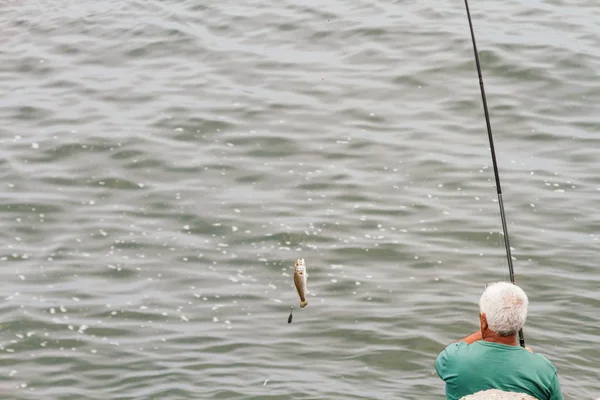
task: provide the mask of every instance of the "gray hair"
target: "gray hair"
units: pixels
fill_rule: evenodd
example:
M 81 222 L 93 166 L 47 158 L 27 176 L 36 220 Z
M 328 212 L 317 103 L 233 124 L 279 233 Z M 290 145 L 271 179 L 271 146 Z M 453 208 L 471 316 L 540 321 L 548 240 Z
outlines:
M 480 298 L 480 313 L 485 313 L 487 322 L 490 330 L 502 336 L 508 336 L 515 335 L 524 325 L 527 317 L 528 297 L 522 289 L 512 283 L 506 282 L 497 282 L 488 285 Z

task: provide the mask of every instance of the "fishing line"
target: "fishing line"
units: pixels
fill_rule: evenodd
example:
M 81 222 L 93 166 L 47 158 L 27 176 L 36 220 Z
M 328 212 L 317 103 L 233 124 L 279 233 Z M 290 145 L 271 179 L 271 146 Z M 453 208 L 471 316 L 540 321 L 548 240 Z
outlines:
M 465 7 L 468 18 L 476 63 L 480 86 L 485 117 L 493 164 L 495 178 L 503 230 L 509 270 L 510 279 L 513 284 L 515 283 L 514 273 L 508 233 L 504 209 L 499 175 L 494 147 L 490 120 L 489 115 L 481 70 L 479 59 L 471 17 L 467 0 L 465 0 Z M 525 347 L 524 335 L 522 329 L 519 330 L 519 341 L 521 346 Z

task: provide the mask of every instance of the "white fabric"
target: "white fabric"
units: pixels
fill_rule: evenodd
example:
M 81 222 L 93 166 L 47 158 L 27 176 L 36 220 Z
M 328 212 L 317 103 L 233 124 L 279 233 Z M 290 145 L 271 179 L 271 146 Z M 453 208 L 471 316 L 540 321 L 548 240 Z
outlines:
M 482 391 L 463 397 L 459 400 L 538 400 L 536 398 L 526 394 L 510 392 L 506 392 L 499 390 L 493 389 L 489 389 L 491 390 Z

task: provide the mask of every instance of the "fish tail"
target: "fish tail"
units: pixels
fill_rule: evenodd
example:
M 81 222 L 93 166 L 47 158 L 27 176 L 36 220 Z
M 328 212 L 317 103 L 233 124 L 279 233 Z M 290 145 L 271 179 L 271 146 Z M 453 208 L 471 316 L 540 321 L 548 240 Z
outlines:
M 303 308 L 307 306 L 308 305 L 308 301 L 306 300 L 301 300 L 300 304 L 300 308 Z

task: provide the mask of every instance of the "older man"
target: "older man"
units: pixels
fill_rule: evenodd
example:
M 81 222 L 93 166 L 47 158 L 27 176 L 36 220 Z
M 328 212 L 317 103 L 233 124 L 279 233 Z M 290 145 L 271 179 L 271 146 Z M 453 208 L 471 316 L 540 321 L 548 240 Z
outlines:
M 498 282 L 487 286 L 480 299 L 480 330 L 446 347 L 438 356 L 435 362 L 435 367 L 440 378 L 446 382 L 446 395 L 448 400 L 457 400 L 465 396 L 488 389 L 496 389 L 508 392 L 515 392 L 527 394 L 541 400 L 563 400 L 561 389 L 556 369 L 547 358 L 519 346 L 517 336 L 518 332 L 524 325 L 527 315 L 528 298 L 522 289 L 512 283 Z

